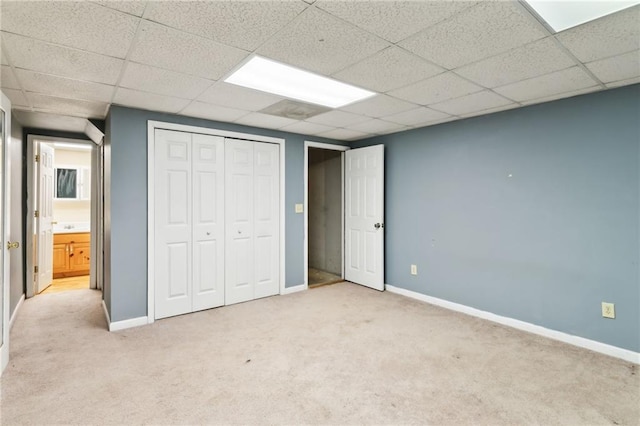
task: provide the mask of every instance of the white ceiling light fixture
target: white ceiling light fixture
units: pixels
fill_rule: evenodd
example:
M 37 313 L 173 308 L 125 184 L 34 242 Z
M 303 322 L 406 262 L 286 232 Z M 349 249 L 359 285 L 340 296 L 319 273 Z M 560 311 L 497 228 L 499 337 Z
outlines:
M 254 56 L 241 67 L 224 80 L 225 82 L 290 98 L 333 108 L 337 108 L 374 96 L 376 93 L 329 78 L 258 56 Z
M 526 0 L 526 2 L 532 10 L 550 26 L 555 32 L 559 32 L 639 4 L 640 0 L 563 0 L 559 1 L 555 0 Z

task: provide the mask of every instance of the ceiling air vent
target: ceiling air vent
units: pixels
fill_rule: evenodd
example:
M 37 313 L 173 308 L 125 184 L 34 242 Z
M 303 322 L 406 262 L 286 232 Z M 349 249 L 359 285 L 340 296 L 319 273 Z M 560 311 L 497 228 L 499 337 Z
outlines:
M 259 111 L 259 112 L 276 116 L 299 120 L 303 120 L 331 110 L 332 108 L 286 99 L 269 106 Z

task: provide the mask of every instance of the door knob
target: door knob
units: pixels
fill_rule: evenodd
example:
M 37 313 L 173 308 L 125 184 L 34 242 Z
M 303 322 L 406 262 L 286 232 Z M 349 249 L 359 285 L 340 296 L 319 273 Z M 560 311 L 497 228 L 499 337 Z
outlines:
M 384 228 L 384 224 L 382 223 L 377 223 L 374 225 L 375 229 L 377 229 Z
M 15 249 L 19 248 L 19 242 L 8 242 L 7 245 L 7 249 Z

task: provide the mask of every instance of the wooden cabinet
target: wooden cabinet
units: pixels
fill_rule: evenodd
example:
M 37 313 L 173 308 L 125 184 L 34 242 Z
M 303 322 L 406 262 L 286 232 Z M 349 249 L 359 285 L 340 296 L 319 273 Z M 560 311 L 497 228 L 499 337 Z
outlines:
M 53 257 L 53 274 L 54 278 L 60 278 L 73 276 L 88 275 L 90 272 L 90 233 L 70 233 L 66 234 L 54 234 Z

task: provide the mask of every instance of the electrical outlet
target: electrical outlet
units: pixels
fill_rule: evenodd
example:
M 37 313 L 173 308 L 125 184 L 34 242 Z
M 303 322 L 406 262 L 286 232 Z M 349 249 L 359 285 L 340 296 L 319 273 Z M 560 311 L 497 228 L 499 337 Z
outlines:
M 303 204 L 295 204 L 295 213 L 303 213 L 304 209 L 304 208 Z
M 411 267 L 411 275 L 417 275 L 417 265 L 412 264 Z
M 602 302 L 602 316 L 605 318 L 609 318 L 614 319 L 615 317 L 615 308 L 613 303 Z

